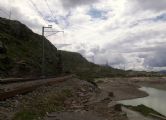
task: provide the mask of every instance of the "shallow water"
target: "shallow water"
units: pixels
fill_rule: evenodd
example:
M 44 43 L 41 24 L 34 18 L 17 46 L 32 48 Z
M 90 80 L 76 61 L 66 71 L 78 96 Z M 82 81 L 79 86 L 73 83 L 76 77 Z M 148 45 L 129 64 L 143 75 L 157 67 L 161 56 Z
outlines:
M 139 89 L 146 92 L 150 95 L 148 97 L 140 98 L 130 100 L 126 100 L 118 101 L 121 103 L 125 105 L 129 105 L 136 106 L 142 104 L 151 108 L 166 116 L 166 91 L 153 88 L 146 87 L 143 87 Z

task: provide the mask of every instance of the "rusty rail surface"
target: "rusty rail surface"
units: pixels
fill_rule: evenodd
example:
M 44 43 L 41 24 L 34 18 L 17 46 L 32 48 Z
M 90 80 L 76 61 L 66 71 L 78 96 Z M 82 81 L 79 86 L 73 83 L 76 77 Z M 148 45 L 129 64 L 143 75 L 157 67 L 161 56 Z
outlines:
M 4 84 L 17 83 L 22 82 L 33 81 L 37 81 L 43 79 L 42 77 L 32 77 L 30 78 L 10 78 L 0 79 L 0 84 Z M 56 76 L 50 76 L 44 79 L 56 78 Z M 60 76 L 59 75 L 59 77 L 60 77 Z
M 4 79 L 0 79 L 0 84 L 5 84 L 16 83 L 23 82 L 36 80 L 40 80 L 41 79 L 33 78 L 8 78 Z
M 14 88 L 16 89 L 11 90 L 1 93 L 0 94 L 0 101 L 5 100 L 5 99 L 13 97 L 20 94 L 24 94 L 32 91 L 41 86 L 46 85 L 51 85 L 66 81 L 67 80 L 73 77 L 73 75 L 69 75 L 69 76 L 55 78 L 49 79 L 41 79 L 39 84 L 39 82 L 35 84 L 36 83 L 32 84 L 26 85 L 20 87 Z

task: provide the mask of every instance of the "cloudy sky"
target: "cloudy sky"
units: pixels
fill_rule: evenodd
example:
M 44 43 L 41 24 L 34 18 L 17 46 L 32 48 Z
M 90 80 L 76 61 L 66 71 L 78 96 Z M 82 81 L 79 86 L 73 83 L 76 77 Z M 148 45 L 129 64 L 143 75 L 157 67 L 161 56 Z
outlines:
M 11 19 L 18 20 L 25 24 L 29 27 L 35 32 L 41 34 L 41 27 L 46 26 L 52 24 L 55 30 L 64 30 L 65 33 L 59 33 L 55 36 L 48 37 L 49 40 L 60 49 L 72 51 L 81 53 L 85 57 L 90 61 L 92 61 L 98 64 L 108 64 L 113 67 L 125 69 L 144 70 L 166 70 L 166 0 L 0 0 L 0 16 L 8 18 L 10 9 L 12 14 Z

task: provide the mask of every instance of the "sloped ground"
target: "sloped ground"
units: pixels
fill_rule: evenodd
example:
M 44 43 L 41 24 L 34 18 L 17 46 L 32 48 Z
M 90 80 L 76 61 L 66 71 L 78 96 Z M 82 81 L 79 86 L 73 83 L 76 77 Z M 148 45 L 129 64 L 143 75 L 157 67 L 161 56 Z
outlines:
M 79 120 L 125 120 L 127 119 L 126 115 L 122 112 L 121 112 L 120 108 L 118 109 L 114 106 L 109 107 L 108 104 L 113 98 L 108 93 L 104 91 L 100 91 L 97 87 L 85 81 L 77 79 L 78 78 L 72 78 L 68 80 L 59 84 L 50 86 L 43 86 L 39 88 L 32 92 L 25 95 L 16 96 L 15 98 L 9 99 L 5 101 L 0 101 L 0 119 L 5 120 L 44 120 Z

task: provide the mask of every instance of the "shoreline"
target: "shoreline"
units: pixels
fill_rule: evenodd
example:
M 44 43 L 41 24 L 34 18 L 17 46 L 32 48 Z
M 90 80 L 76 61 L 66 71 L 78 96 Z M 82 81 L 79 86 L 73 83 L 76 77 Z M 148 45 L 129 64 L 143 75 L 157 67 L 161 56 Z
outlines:
M 155 78 L 130 78 L 126 79 L 116 78 L 104 78 L 102 82 L 102 79 L 98 79 L 101 81 L 98 84 L 98 85 L 101 89 L 106 91 L 109 92 L 113 92 L 115 96 L 114 101 L 118 102 L 119 101 L 127 100 L 131 100 L 147 97 L 150 95 L 145 91 L 138 89 L 142 87 L 147 87 L 154 88 L 160 90 L 166 91 L 166 81 L 165 79 Z M 136 116 L 135 117 L 141 112 L 136 111 L 132 113 L 135 113 Z M 146 116 L 141 115 L 138 117 L 142 117 L 147 118 Z M 130 113 L 132 112 L 126 112 L 129 114 L 132 116 L 134 115 L 130 114 Z M 149 118 L 148 119 L 153 120 L 155 119 L 151 118 L 147 117 Z M 145 107 L 148 108 L 150 110 L 151 108 L 149 107 Z M 142 111 L 142 114 L 144 112 L 146 111 Z M 155 110 L 154 110 L 154 111 L 158 112 Z M 137 107 L 136 105 L 135 107 Z M 132 109 L 131 111 L 133 111 Z
M 104 78 L 96 79 L 96 82 L 100 89 L 108 92 L 112 92 L 116 95 L 115 96 L 114 100 L 117 101 L 122 100 L 126 100 L 140 98 L 147 97 L 149 94 L 144 91 L 137 89 L 143 87 L 149 87 L 161 90 L 166 90 L 166 77 L 134 77 L 132 78 Z
M 111 79 L 107 79 L 109 80 L 99 83 L 97 83 L 99 88 L 103 91 L 105 91 L 109 93 L 110 92 L 111 92 L 115 95 L 114 96 L 113 100 L 115 101 L 126 100 L 140 98 L 147 97 L 149 94 L 143 91 L 138 89 L 139 88 L 142 86 L 135 84 L 127 82 L 114 80 L 108 81 Z

